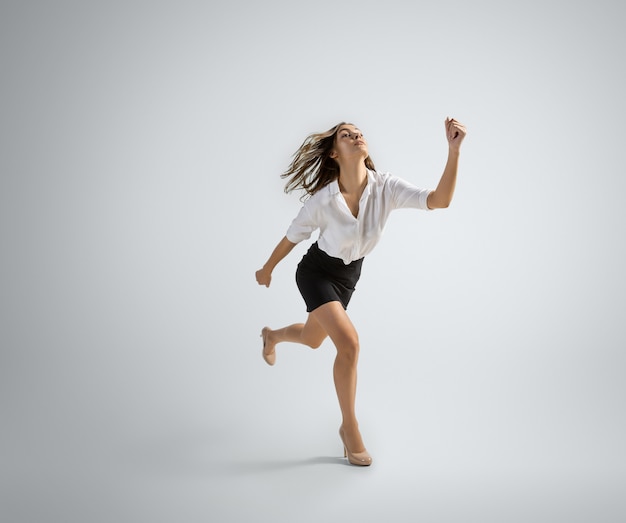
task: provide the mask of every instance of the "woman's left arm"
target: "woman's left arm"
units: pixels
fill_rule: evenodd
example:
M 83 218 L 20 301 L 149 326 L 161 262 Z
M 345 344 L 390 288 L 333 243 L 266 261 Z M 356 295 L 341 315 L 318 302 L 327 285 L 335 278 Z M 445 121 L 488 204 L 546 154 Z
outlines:
M 466 128 L 459 122 L 453 119 L 446 118 L 445 124 L 446 130 L 446 135 L 449 147 L 448 158 L 444 171 L 436 189 L 428 195 L 427 202 L 429 209 L 446 208 L 451 203 L 455 189 L 461 144 L 466 135 Z

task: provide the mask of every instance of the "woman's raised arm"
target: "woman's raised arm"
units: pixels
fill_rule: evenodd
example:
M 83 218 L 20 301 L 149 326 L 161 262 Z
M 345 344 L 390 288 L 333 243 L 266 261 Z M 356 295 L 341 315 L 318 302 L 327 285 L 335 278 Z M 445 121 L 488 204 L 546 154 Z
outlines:
M 448 159 L 444 171 L 436 189 L 430 193 L 427 200 L 427 204 L 430 209 L 443 208 L 448 207 L 452 200 L 454 193 L 456 182 L 460 150 L 460 146 L 466 135 L 466 128 L 459 122 L 453 119 L 446 118 L 445 124 L 446 128 L 446 135 L 449 146 Z

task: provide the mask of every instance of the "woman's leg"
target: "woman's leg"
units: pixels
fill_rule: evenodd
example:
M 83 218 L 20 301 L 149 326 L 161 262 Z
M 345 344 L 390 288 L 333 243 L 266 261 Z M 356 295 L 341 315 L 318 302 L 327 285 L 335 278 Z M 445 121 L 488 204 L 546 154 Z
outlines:
M 358 333 L 340 302 L 335 301 L 324 304 L 315 310 L 311 314 L 330 337 L 337 349 L 337 354 L 334 365 L 333 371 L 335 386 L 342 415 L 342 427 L 346 445 L 352 453 L 359 453 L 366 450 L 362 440 L 358 426 L 355 410 L 356 387 L 357 381 L 357 366 L 359 351 L 359 342 Z
M 273 364 L 275 357 L 275 345 L 282 342 L 290 342 L 303 344 L 315 349 L 319 347 L 328 335 L 316 318 L 309 314 L 306 323 L 293 324 L 283 328 L 275 330 L 265 327 L 262 330 L 262 335 L 264 342 L 264 354 L 268 363 Z

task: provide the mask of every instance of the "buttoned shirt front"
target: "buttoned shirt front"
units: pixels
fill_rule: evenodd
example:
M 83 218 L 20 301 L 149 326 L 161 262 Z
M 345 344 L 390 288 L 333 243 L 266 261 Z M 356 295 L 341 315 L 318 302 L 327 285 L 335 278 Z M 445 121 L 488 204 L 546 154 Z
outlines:
M 357 217 L 353 216 L 339 188 L 338 181 L 333 181 L 314 194 L 306 201 L 287 231 L 286 236 L 289 241 L 296 244 L 309 238 L 316 229 L 320 230 L 318 241 L 318 246 L 330 256 L 342 259 L 346 265 L 369 254 L 380 240 L 385 225 L 391 211 L 400 208 L 412 208 L 428 210 L 427 199 L 430 189 L 422 189 L 388 173 L 368 170 L 368 182 L 360 199 Z

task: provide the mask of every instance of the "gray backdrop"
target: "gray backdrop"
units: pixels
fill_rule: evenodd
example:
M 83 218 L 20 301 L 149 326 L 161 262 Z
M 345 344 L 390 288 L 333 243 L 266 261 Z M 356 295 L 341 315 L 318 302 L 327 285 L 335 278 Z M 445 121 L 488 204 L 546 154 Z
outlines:
M 458 521 L 617 522 L 626 518 L 624 274 L 626 218 L 624 212 L 624 7 L 615 1 L 446 2 L 368 1 L 44 2 L 5 0 L 0 9 L 0 176 L 0 520 L 10 522 Z M 292 278 L 306 241 L 276 268 L 271 289 L 257 287 L 254 276 L 301 207 L 297 195 L 284 196 L 279 176 L 306 135 L 347 119 L 365 131 L 376 166 L 426 188 L 437 184 L 447 153 L 443 122 L 448 115 L 468 125 L 455 201 L 449 209 L 435 212 L 397 211 L 376 251 L 368 257 L 350 311 L 362 339 L 357 407 L 364 439 L 375 460 L 369 470 L 346 466 L 337 432 L 340 418 L 332 381 L 333 346 L 327 341 L 317 352 L 284 344 L 272 369 L 261 360 L 260 328 L 304 320 L 306 312 Z

